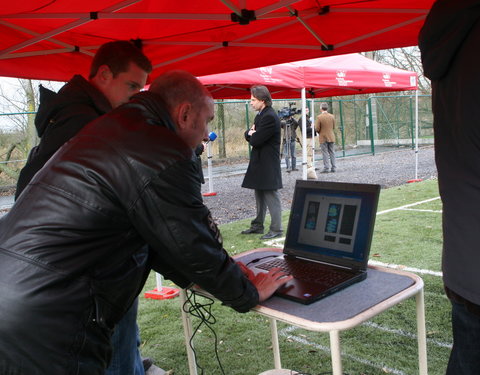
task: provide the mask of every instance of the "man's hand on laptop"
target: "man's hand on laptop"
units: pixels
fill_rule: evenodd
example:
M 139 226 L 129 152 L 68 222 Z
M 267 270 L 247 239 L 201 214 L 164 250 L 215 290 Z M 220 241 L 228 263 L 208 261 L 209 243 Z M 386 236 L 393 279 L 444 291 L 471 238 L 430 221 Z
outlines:
M 278 288 L 286 283 L 293 278 L 279 268 L 275 268 L 271 269 L 268 273 L 259 273 L 255 276 L 254 272 L 247 267 L 241 262 L 236 262 L 240 267 L 249 280 L 255 285 L 259 294 L 259 302 L 262 302 L 271 297 Z
M 254 280 L 250 279 L 252 283 L 256 286 L 259 294 L 259 300 L 260 302 L 264 301 L 273 295 L 274 292 L 280 287 L 292 279 L 293 277 L 289 275 L 279 268 L 273 268 L 267 273 L 259 273 L 256 275 L 254 275 Z

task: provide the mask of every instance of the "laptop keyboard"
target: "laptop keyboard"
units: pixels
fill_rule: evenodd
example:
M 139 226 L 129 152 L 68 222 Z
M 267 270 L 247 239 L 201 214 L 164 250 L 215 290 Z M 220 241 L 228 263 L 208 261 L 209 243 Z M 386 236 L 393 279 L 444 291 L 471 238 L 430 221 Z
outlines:
M 346 270 L 335 269 L 329 268 L 330 267 L 317 263 L 298 260 L 273 259 L 256 266 L 256 267 L 267 271 L 273 268 L 280 268 L 290 275 L 299 280 L 321 284 L 329 284 L 331 283 L 336 284 L 351 277 L 353 275 Z

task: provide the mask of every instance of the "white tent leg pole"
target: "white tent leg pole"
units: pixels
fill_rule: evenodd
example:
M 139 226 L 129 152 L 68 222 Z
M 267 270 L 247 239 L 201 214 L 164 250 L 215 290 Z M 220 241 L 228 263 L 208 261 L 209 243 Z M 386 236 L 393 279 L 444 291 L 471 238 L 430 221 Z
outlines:
M 415 93 L 415 180 L 418 180 L 418 151 L 419 153 L 418 144 L 418 138 L 419 132 L 418 125 L 418 90 L 416 90 Z
M 307 150 L 306 143 L 307 145 L 306 130 L 306 89 L 302 88 L 301 92 L 302 106 L 302 179 L 305 180 L 307 179 Z
M 206 146 L 207 150 L 207 156 L 208 176 L 209 192 L 201 195 L 205 196 L 215 196 L 217 193 L 213 191 L 213 186 L 212 165 L 212 159 L 211 146 L 211 142 L 207 142 Z
M 211 145 L 209 141 L 207 144 L 207 162 L 208 168 L 209 188 L 209 193 L 213 193 L 213 187 L 212 168 L 212 164 Z
M 162 289 L 162 278 L 161 274 L 157 273 L 155 273 L 156 277 L 156 285 L 157 291 L 161 291 Z
M 311 110 L 310 112 L 312 131 L 311 145 L 312 149 L 312 168 L 314 172 L 315 170 L 315 120 L 314 101 L 313 99 L 309 102 L 311 102 Z

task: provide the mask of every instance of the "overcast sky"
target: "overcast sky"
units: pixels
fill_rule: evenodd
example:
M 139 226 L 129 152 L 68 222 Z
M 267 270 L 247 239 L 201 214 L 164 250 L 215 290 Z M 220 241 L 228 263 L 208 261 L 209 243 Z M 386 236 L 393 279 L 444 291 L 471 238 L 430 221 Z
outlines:
M 25 94 L 18 79 L 14 78 L 0 77 L 0 131 L 10 131 L 15 130 L 15 124 L 11 120 L 11 116 L 5 115 L 12 112 L 17 113 L 18 111 L 10 101 L 14 101 L 20 103 L 25 103 Z M 38 91 L 38 87 L 40 83 L 47 87 L 57 91 L 65 84 L 62 82 L 32 80 L 34 89 Z

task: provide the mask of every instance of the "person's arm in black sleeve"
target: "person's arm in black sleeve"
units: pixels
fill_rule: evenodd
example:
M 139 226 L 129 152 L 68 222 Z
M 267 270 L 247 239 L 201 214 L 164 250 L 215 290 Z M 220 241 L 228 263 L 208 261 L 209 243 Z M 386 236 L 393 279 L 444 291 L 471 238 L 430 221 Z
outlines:
M 292 124 L 294 129 L 296 130 L 298 128 L 299 124 L 299 122 L 292 117 L 291 120 L 292 118 Z
M 223 249 L 221 235 L 208 210 L 203 203 L 195 173 L 195 168 L 192 161 L 181 161 L 168 168 L 147 184 L 141 196 L 130 210 L 131 219 L 138 231 L 151 247 L 155 263 L 152 268 L 165 272 L 171 267 L 173 276 L 182 279 L 183 284 L 190 282 L 199 286 L 239 312 L 245 312 L 259 303 L 259 296 L 256 288 L 244 275 L 238 266 Z
M 259 124 L 256 127 L 256 132 L 251 135 L 249 143 L 250 141 L 251 146 L 256 147 L 260 146 L 267 141 L 270 140 L 273 135 L 280 129 L 279 122 L 272 114 L 266 114 L 262 116 Z

